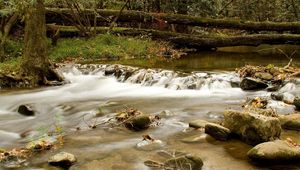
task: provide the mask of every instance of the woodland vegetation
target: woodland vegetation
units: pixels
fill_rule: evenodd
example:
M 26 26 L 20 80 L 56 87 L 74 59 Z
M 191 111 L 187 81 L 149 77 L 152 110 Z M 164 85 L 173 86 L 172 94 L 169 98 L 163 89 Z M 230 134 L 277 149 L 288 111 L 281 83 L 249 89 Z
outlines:
M 57 74 L 48 57 L 49 55 L 55 58 L 64 58 L 66 50 L 58 43 L 65 38 L 84 37 L 95 41 L 98 34 L 108 34 L 112 36 L 128 36 L 135 37 L 132 41 L 139 41 L 150 42 L 150 39 L 168 43 L 156 42 L 161 45 L 160 50 L 153 51 L 150 43 L 143 47 L 137 47 L 132 49 L 142 49 L 139 54 L 132 54 L 129 47 L 124 47 L 125 51 L 129 49 L 129 53 L 117 54 L 111 50 L 103 50 L 95 57 L 117 58 L 128 56 L 135 57 L 140 56 L 160 56 L 173 53 L 172 47 L 181 48 L 192 48 L 198 50 L 208 50 L 220 47 L 245 45 L 256 46 L 263 44 L 300 44 L 300 31 L 299 13 L 300 5 L 299 1 L 268 0 L 245 2 L 241 0 L 219 0 L 215 1 L 199 0 L 96 0 L 87 1 L 75 0 L 70 1 L 64 0 L 35 0 L 31 1 L 1 0 L 0 5 L 1 29 L 0 58 L 2 63 L 0 67 L 5 68 L 13 63 L 20 63 L 17 72 L 30 80 L 27 84 L 34 85 L 40 85 L 47 84 L 51 81 L 61 81 L 62 77 Z M 84 54 L 74 53 L 67 57 L 75 57 L 88 58 Z M 49 47 L 54 50 L 54 54 L 48 51 Z M 87 47 L 91 50 L 97 51 L 95 47 Z M 103 41 L 109 45 L 117 44 Z M 89 56 L 93 56 L 94 52 L 90 52 Z M 127 38 L 118 41 L 122 42 Z

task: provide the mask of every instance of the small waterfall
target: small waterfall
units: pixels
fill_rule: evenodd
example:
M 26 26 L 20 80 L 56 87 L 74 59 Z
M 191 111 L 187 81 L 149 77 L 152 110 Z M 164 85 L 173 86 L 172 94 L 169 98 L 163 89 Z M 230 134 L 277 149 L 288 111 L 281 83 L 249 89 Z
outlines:
M 232 84 L 236 84 L 240 82 L 240 79 L 237 74 L 231 72 L 225 73 L 201 72 L 195 72 L 187 73 L 175 71 L 166 70 L 158 69 L 142 69 L 134 67 L 129 66 L 117 65 L 76 65 L 75 67 L 82 72 L 82 74 L 88 73 L 92 75 L 107 76 L 115 77 L 119 82 L 135 84 L 139 84 L 143 86 L 149 86 L 162 87 L 175 90 L 186 90 L 190 89 L 197 90 L 211 90 L 232 88 Z

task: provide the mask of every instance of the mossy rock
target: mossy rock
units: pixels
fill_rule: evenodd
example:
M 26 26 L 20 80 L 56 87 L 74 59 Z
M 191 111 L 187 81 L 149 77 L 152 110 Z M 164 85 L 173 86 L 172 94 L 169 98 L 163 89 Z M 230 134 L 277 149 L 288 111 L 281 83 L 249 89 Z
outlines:
M 257 113 L 246 112 L 232 111 L 226 111 L 224 114 L 224 126 L 230 130 L 233 133 L 237 135 L 245 142 L 252 145 L 255 145 L 260 143 L 269 141 L 274 140 L 279 138 L 281 133 L 281 125 L 279 119 L 275 117 L 272 117 L 261 115 Z
M 290 130 L 300 130 L 300 114 L 292 114 L 288 115 L 280 116 L 279 119 L 281 123 L 282 128 Z
M 298 146 L 294 146 L 293 144 L 286 141 L 280 140 L 276 140 L 274 141 L 262 143 L 256 146 L 250 150 L 247 154 L 250 159 L 257 162 L 266 163 L 273 163 L 271 164 L 277 163 L 295 161 L 299 161 L 300 159 L 300 147 Z

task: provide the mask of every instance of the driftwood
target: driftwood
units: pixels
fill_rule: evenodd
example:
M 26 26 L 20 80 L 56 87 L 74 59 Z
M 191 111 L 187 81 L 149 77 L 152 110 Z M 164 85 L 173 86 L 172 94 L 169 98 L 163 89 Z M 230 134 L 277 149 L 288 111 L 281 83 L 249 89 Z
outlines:
M 253 46 L 257 46 L 261 44 L 269 44 L 273 45 L 278 44 L 291 44 L 300 45 L 300 35 L 296 34 L 258 34 L 235 36 L 220 36 L 216 35 L 208 37 L 204 37 L 186 34 L 153 30 L 138 29 L 126 28 L 116 28 L 110 32 L 112 34 L 119 35 L 132 36 L 136 36 L 145 35 L 150 37 L 154 39 L 162 40 L 170 42 L 181 47 L 187 47 L 199 49 L 206 48 L 224 47 L 231 46 L 240 46 L 244 45 Z M 80 36 L 80 32 L 74 27 L 66 26 L 48 25 L 48 29 L 54 29 L 59 27 L 61 37 L 76 37 Z M 97 33 L 106 33 L 109 28 L 105 27 L 97 27 Z
M 300 27 L 300 22 L 258 22 L 242 21 L 231 19 L 219 19 L 205 18 L 185 15 L 177 14 L 155 13 L 149 13 L 138 11 L 122 11 L 122 15 L 119 16 L 120 10 L 108 10 L 102 9 L 97 11 L 98 15 L 102 17 L 97 17 L 97 23 L 112 21 L 117 15 L 118 17 L 118 22 L 131 22 L 148 23 L 163 22 L 167 24 L 173 24 L 182 25 L 195 26 L 215 28 L 219 28 L 234 29 L 245 30 L 253 32 L 264 31 L 276 31 L 280 32 L 287 31 L 299 33 Z M 56 23 L 60 25 L 67 25 L 71 24 L 67 18 L 71 16 L 71 12 L 69 9 L 55 8 L 48 8 L 46 16 L 47 23 Z M 95 17 L 95 10 L 85 10 L 85 15 L 90 17 L 92 21 Z

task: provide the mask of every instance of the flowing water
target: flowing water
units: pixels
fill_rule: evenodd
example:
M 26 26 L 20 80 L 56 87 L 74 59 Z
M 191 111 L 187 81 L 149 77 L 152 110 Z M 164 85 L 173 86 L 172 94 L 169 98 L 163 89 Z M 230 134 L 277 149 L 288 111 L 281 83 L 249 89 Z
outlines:
M 128 75 L 121 74 L 116 77 L 114 75 L 104 76 L 105 69 L 113 66 L 106 65 L 68 65 L 63 68 L 62 72 L 70 83 L 59 87 L 42 88 L 31 90 L 9 91 L 2 91 L 0 98 L 0 148 L 10 148 L 24 146 L 30 138 L 23 138 L 19 135 L 26 132 L 30 135 L 35 134 L 43 134 L 56 125 L 62 126 L 66 134 L 64 146 L 56 150 L 43 152 L 34 156 L 26 169 L 36 169 L 41 168 L 54 169 L 46 164 L 48 157 L 60 151 L 67 151 L 77 156 L 78 162 L 70 169 L 101 169 L 105 170 L 112 169 L 137 170 L 150 169 L 142 163 L 147 160 L 164 161 L 166 158 L 158 154 L 159 150 L 178 151 L 195 154 L 201 157 L 204 162 L 203 170 L 264 169 L 300 169 L 300 165 L 269 166 L 265 167 L 253 164 L 247 158 L 246 153 L 252 147 L 237 140 L 231 140 L 227 142 L 217 141 L 206 135 L 200 130 L 188 129 L 188 122 L 197 119 L 201 119 L 216 122 L 222 121 L 222 113 L 228 109 L 242 110 L 241 105 L 247 97 L 253 97 L 258 96 L 269 97 L 270 93 L 266 91 L 246 92 L 237 87 L 240 80 L 237 74 L 230 70 L 242 61 L 248 63 L 254 62 L 255 58 L 247 61 L 246 57 L 238 61 L 234 56 L 230 66 L 219 66 L 213 66 L 205 71 L 196 65 L 204 66 L 208 61 L 204 62 L 202 58 L 188 63 L 177 70 L 155 69 L 147 69 L 119 66 L 119 68 L 131 70 L 132 74 Z M 121 127 L 112 128 L 99 126 L 95 129 L 89 129 L 88 125 L 96 124 L 109 119 L 118 111 L 128 107 L 132 107 L 153 115 L 166 111 L 160 122 L 160 125 L 141 132 L 133 132 Z M 17 107 L 22 104 L 31 104 L 37 113 L 34 117 L 25 117 L 17 113 Z M 282 114 L 294 112 L 294 107 L 280 102 L 273 101 L 268 105 Z M 300 87 L 300 81 L 296 80 L 281 89 L 299 95 Z M 143 146 L 142 136 L 147 134 L 161 142 L 152 146 Z M 300 143 L 299 132 L 293 131 L 284 131 L 283 138 L 289 137 Z M 218 57 L 214 57 L 213 63 L 218 62 L 225 64 Z M 280 63 L 283 59 L 272 59 L 270 63 Z M 230 69 L 219 70 L 223 67 Z M 82 130 L 75 130 L 78 126 Z M 184 59 L 178 63 L 184 63 Z M 300 63 L 296 59 L 295 64 Z

